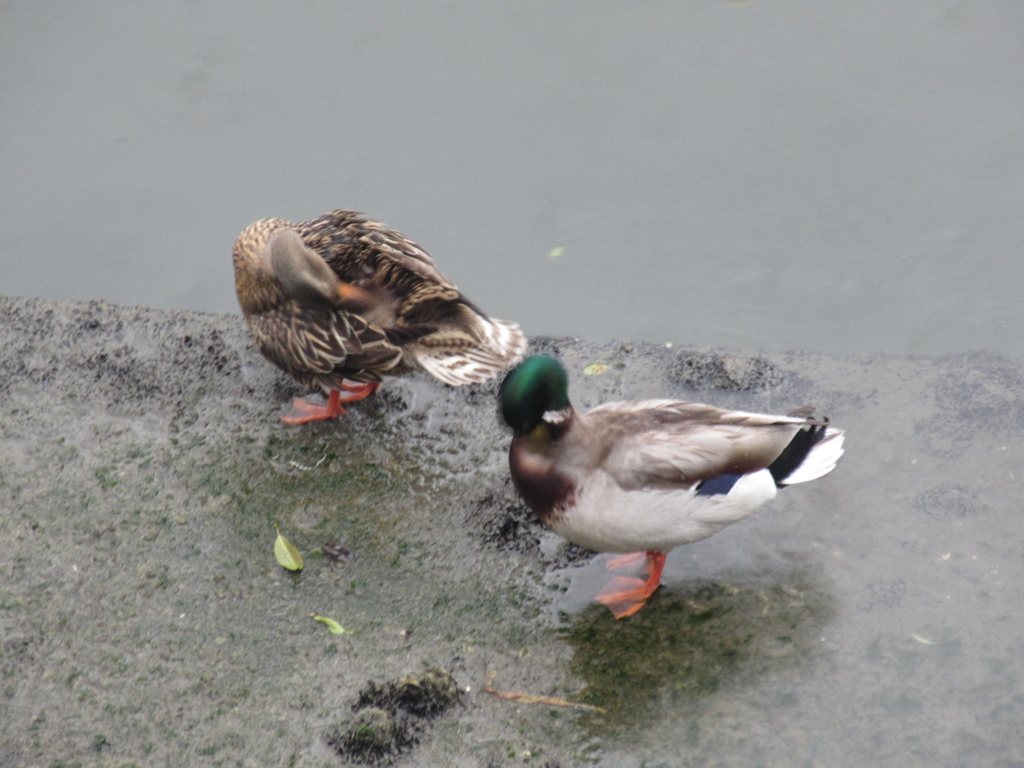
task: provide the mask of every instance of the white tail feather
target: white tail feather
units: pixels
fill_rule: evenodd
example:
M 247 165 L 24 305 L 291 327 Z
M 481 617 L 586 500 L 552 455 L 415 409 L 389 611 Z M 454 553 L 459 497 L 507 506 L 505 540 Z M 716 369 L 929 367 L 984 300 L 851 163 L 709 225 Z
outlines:
M 478 346 L 466 349 L 448 349 L 413 346 L 410 350 L 421 368 L 443 382 L 455 386 L 486 381 L 493 378 L 506 369 L 520 362 L 526 350 L 527 341 L 517 324 L 497 319 L 480 318 L 483 339 Z
M 817 479 L 829 473 L 843 454 L 844 431 L 828 427 L 823 438 L 814 446 L 804 460 L 788 477 L 784 478 L 781 483 L 786 486 L 806 482 Z

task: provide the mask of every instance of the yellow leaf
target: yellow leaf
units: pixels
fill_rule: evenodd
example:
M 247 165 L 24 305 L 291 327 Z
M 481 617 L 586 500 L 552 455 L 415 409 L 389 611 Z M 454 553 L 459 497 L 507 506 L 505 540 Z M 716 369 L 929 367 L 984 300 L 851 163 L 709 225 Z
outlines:
M 608 371 L 608 366 L 600 363 L 595 363 L 585 367 L 583 371 L 584 375 L 598 375 Z
M 277 560 L 280 565 L 288 570 L 295 571 L 301 570 L 303 566 L 303 559 L 300 553 L 295 546 L 281 535 L 279 528 L 275 526 L 277 533 L 277 537 L 274 544 L 274 553 Z
M 326 625 L 332 634 L 353 634 L 354 630 L 347 630 L 336 621 L 328 617 L 321 616 L 314 614 L 310 614 L 311 618 Z
M 552 248 L 549 254 L 551 259 L 556 259 L 560 257 L 565 251 L 565 246 L 557 246 L 559 247 Z

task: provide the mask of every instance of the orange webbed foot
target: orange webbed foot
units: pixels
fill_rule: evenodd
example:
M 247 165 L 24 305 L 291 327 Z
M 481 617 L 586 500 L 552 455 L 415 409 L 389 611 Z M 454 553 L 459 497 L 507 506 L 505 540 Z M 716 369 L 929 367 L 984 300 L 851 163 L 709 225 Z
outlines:
M 345 397 L 341 396 L 341 390 L 331 390 L 325 405 L 305 398 L 293 399 L 292 408 L 281 417 L 283 423 L 291 425 L 305 424 L 312 421 L 334 419 L 348 413 L 341 404 L 362 400 L 376 393 L 380 386 L 380 382 L 362 383 L 354 383 L 346 381 L 342 382 L 341 388 L 347 393 Z
M 297 398 L 293 400 L 292 408 L 281 417 L 281 421 L 286 424 L 295 425 L 307 423 L 312 421 L 334 419 L 341 415 L 348 415 L 341 403 L 340 391 L 332 390 L 325 405 L 305 398 Z
M 375 394 L 380 389 L 380 382 L 362 383 L 354 383 L 346 380 L 342 382 L 342 387 L 346 392 L 350 394 L 343 398 L 340 398 L 340 402 L 354 402 L 368 397 Z
M 647 581 L 636 578 L 618 576 L 609 581 L 595 598 L 609 608 L 617 620 L 632 615 L 640 610 L 659 586 L 666 555 L 660 552 L 647 552 L 645 556 L 648 574 Z M 608 563 L 608 568 L 617 569 L 634 564 L 639 560 L 640 554 L 636 553 L 616 558 Z

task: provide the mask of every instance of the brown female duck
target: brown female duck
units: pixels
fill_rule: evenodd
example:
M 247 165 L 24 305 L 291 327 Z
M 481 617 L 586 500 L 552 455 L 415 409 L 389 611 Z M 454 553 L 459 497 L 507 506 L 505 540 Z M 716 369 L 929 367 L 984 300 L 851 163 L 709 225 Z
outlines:
M 263 356 L 306 388 L 321 388 L 329 395 L 326 405 L 299 398 L 281 420 L 292 425 L 345 414 L 342 403 L 363 399 L 376 391 L 383 376 L 422 370 L 454 386 L 488 380 L 522 359 L 527 341 L 516 324 L 488 317 L 438 271 L 432 258 L 419 246 L 401 234 L 350 210 L 337 210 L 298 225 L 279 219 L 264 219 L 248 226 L 237 238 L 233 250 L 236 290 L 240 306 Z

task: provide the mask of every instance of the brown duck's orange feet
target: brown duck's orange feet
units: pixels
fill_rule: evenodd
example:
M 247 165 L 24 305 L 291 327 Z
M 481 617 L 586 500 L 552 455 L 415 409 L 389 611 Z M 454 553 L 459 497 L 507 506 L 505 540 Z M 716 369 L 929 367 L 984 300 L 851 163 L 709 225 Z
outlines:
M 282 422 L 292 425 L 307 423 L 312 421 L 334 419 L 342 415 L 347 415 L 347 411 L 343 408 L 342 403 L 359 401 L 376 393 L 380 386 L 380 382 L 364 383 L 354 383 L 343 381 L 341 387 L 348 394 L 342 398 L 340 390 L 331 390 L 328 397 L 326 404 L 303 398 L 298 398 L 293 401 L 291 409 L 281 417 Z
M 297 425 L 319 420 L 334 419 L 341 415 L 348 415 L 341 403 L 340 391 L 332 390 L 325 405 L 305 398 L 297 398 L 293 400 L 291 409 L 280 418 L 284 424 Z
M 380 389 L 380 382 L 362 383 L 354 383 L 346 380 L 342 382 L 341 388 L 352 395 L 341 399 L 341 402 L 352 402 L 363 399 L 375 394 Z
M 666 554 L 659 552 L 646 552 L 648 576 L 647 580 L 621 576 L 612 578 L 595 598 L 611 610 L 616 619 L 633 615 L 645 605 L 646 601 L 658 588 L 666 558 Z M 614 559 L 607 564 L 609 568 L 618 568 L 635 563 L 639 556 L 639 552 Z

